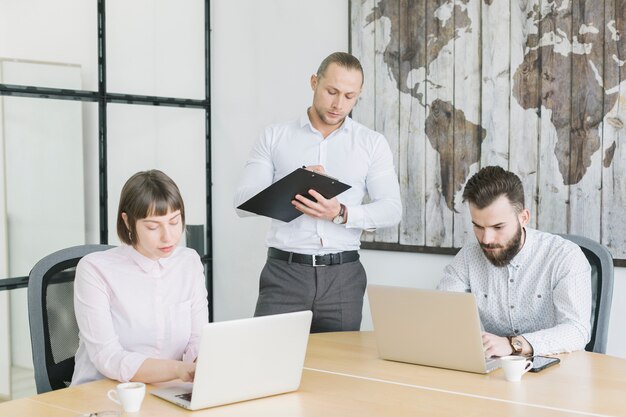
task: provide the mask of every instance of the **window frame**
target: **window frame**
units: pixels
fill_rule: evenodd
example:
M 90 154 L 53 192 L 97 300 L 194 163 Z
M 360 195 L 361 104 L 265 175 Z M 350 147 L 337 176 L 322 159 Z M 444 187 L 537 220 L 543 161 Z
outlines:
M 106 37 L 106 0 L 97 0 L 98 83 L 98 91 L 53 88 L 25 85 L 0 84 L 0 96 L 11 96 L 41 99 L 70 100 L 84 102 L 95 102 L 98 106 L 98 144 L 99 212 L 99 232 L 101 244 L 108 244 L 108 220 L 107 203 L 108 199 L 107 156 L 107 107 L 109 103 L 201 109 L 205 110 L 206 214 L 205 234 L 206 244 L 205 253 L 201 255 L 201 260 L 205 267 L 205 274 L 209 305 L 209 317 L 212 322 L 213 314 L 212 216 L 211 207 L 211 115 L 210 60 L 210 0 L 204 0 L 205 98 L 201 100 L 158 96 L 151 96 L 107 92 Z M 0 291 L 28 287 L 28 277 L 10 277 L 5 279 L 0 279 Z

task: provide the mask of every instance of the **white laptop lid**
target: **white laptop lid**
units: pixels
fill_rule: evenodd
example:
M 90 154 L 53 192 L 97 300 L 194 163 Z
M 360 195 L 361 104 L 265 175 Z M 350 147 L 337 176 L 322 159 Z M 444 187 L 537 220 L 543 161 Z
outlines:
M 377 343 L 380 357 L 384 359 L 478 373 L 485 373 L 489 371 L 484 356 L 481 333 L 481 326 L 474 295 L 470 293 L 447 292 L 431 290 L 374 285 L 368 285 L 368 295 Z
M 191 402 L 188 408 L 194 410 L 273 395 L 297 390 L 299 386 L 305 357 L 312 315 L 310 311 L 290 313 L 205 324 L 200 344 Z M 160 390 L 175 389 L 176 386 Z

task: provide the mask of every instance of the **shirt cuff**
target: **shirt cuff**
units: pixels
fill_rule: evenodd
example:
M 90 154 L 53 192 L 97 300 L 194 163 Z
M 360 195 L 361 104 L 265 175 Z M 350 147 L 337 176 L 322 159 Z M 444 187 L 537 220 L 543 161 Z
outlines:
M 348 215 L 347 221 L 344 225 L 348 228 L 362 228 L 362 224 L 364 223 L 364 212 L 363 207 L 359 206 L 355 206 L 351 207 L 346 206 L 346 208 Z
M 553 354 L 559 352 L 552 352 L 548 351 L 550 346 L 544 342 L 542 342 L 542 337 L 534 333 L 530 333 L 526 334 L 519 335 L 525 338 L 530 345 L 532 349 L 532 356 L 542 355 L 546 355 Z

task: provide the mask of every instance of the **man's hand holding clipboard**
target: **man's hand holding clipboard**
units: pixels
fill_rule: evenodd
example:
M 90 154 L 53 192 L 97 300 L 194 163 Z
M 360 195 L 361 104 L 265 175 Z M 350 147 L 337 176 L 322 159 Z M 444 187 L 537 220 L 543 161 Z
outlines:
M 336 196 L 352 187 L 326 175 L 323 165 L 314 165 L 297 169 L 260 192 L 236 208 L 287 222 L 305 214 L 315 218 L 332 220 L 337 217 L 340 211 L 345 219 L 345 205 L 343 210 Z
M 308 216 L 320 219 L 325 219 L 331 221 L 337 217 L 340 212 L 343 217 L 347 219 L 347 213 L 344 205 L 344 211 L 341 210 L 341 205 L 336 197 L 328 199 L 314 189 L 309 189 L 308 193 L 313 199 L 297 194 L 292 202 L 292 203 L 297 210 Z M 307 167 L 303 166 L 302 168 L 315 173 L 326 175 L 324 167 L 321 165 L 313 165 Z

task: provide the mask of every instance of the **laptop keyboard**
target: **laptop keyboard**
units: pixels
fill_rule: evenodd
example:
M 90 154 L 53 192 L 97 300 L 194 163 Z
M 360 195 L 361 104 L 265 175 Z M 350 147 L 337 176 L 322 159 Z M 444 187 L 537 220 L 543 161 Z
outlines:
M 186 401 L 191 401 L 192 393 L 186 393 L 182 394 L 176 395 L 176 397 Z

